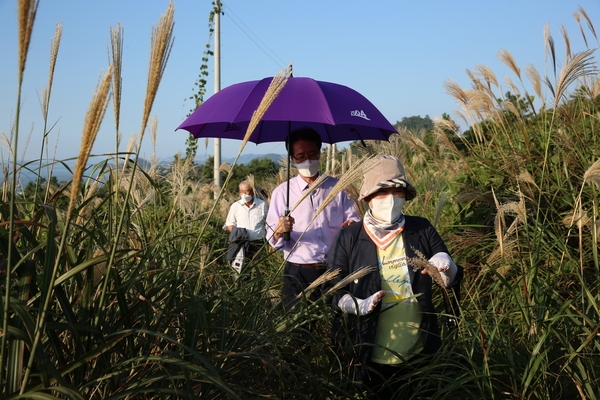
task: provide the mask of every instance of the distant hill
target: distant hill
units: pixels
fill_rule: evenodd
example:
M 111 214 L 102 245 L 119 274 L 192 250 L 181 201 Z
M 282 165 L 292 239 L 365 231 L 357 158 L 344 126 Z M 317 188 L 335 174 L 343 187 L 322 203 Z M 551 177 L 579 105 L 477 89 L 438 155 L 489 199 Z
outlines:
M 45 161 L 42 164 L 42 170 L 39 169 L 39 163 L 35 161 L 24 162 L 19 170 L 18 176 L 19 186 L 24 186 L 29 182 L 34 180 L 38 175 L 47 179 L 51 167 L 52 171 L 52 175 L 56 177 L 59 181 L 66 181 L 72 178 L 72 173 L 74 169 L 75 160 L 70 160 L 64 163 L 59 162 Z M 283 155 L 272 153 L 267 154 L 248 154 L 240 156 L 238 160 L 238 164 L 247 164 L 254 159 L 258 159 L 267 158 L 277 163 Z M 143 167 L 150 168 L 150 162 L 144 159 L 140 158 L 138 162 Z M 204 164 L 206 157 L 197 157 L 195 161 L 198 165 Z M 223 158 L 222 163 L 232 163 L 236 158 Z M 171 161 L 162 161 L 158 164 L 164 167 L 169 165 Z M 83 176 L 87 176 L 92 173 L 92 169 L 87 169 Z M 0 173 L 0 184 L 2 184 L 4 179 Z M 87 166 L 90 167 L 92 163 Z

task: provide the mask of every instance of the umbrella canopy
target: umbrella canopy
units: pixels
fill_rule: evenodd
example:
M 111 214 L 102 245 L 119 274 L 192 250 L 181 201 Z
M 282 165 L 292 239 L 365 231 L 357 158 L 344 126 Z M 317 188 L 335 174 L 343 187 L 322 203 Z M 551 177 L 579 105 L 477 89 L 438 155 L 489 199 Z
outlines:
M 357 91 L 345 86 L 304 77 L 290 77 L 284 87 L 271 105 L 248 140 L 257 144 L 269 142 L 284 141 L 291 131 L 305 127 L 312 128 L 318 132 L 325 143 L 333 143 L 358 140 L 386 140 L 396 130 L 374 105 Z M 197 138 L 203 137 L 231 139 L 243 139 L 253 114 L 258 107 L 273 78 L 269 77 L 261 80 L 244 82 L 232 85 L 214 94 L 191 114 L 177 129 L 185 129 Z

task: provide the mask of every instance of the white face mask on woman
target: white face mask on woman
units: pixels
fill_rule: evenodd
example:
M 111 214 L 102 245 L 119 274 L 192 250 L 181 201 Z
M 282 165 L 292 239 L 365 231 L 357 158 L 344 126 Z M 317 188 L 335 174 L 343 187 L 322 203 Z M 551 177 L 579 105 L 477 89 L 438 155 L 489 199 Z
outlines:
M 371 210 L 372 215 L 377 219 L 381 221 L 386 223 L 390 223 L 395 220 L 402 212 L 403 207 L 405 203 L 405 198 L 400 198 L 391 194 L 381 198 L 374 198 L 370 201 L 369 205 Z
M 300 163 L 296 163 L 295 165 L 300 175 L 308 178 L 313 177 L 319 173 L 320 165 L 320 160 L 312 160 L 308 159 Z
M 245 202 L 246 203 L 250 202 L 253 198 L 253 196 L 248 194 L 241 194 L 241 200 Z

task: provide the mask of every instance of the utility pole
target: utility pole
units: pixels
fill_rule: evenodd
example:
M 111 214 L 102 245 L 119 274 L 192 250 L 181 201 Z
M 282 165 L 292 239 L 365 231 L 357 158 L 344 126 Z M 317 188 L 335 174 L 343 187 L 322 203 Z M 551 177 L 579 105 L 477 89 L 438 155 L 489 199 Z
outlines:
M 216 0 L 215 4 L 214 27 L 215 25 L 214 40 L 214 92 L 217 93 L 220 89 L 221 82 L 220 75 L 220 23 L 221 5 L 220 0 Z M 219 190 L 221 186 L 220 172 L 221 158 L 221 138 L 214 138 L 214 174 L 215 196 L 218 196 Z
M 336 145 L 337 144 L 333 143 L 331 145 L 331 173 L 333 174 L 335 173 L 336 163 L 336 155 L 337 151 L 336 150 Z

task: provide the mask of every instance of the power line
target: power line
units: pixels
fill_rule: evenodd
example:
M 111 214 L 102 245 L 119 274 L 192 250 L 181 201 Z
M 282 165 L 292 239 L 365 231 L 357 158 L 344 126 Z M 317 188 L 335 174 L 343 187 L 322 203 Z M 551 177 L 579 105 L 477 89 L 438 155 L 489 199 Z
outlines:
M 227 12 L 225 12 L 225 16 L 230 18 L 246 36 L 256 44 L 258 48 L 262 51 L 280 68 L 284 68 L 288 63 L 283 62 L 277 55 L 274 51 L 273 51 L 240 19 L 231 9 L 231 8 L 222 3 L 221 6 L 227 9 Z M 235 17 L 238 21 L 234 20 L 231 15 Z M 251 35 L 248 33 L 250 31 Z M 277 58 L 277 60 L 274 59 Z

